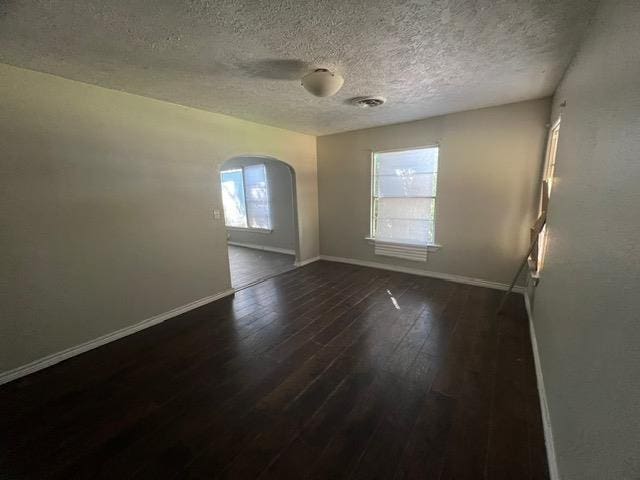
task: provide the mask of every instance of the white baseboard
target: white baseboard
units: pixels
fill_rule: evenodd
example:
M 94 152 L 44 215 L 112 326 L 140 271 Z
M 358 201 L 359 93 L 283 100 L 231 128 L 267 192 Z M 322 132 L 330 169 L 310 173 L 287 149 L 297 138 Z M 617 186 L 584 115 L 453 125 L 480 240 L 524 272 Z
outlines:
M 530 334 L 535 366 L 542 419 L 548 463 L 550 480 L 560 480 L 556 457 L 549 411 L 540 360 L 531 306 L 530 300 L 528 295 L 525 291 L 524 297 L 525 305 L 529 321 Z
M 293 264 L 297 267 L 301 267 L 317 261 L 321 259 L 321 257 L 320 256 L 316 256 L 305 260 L 299 261 L 297 261 Z
M 430 271 L 420 269 L 375 262 L 366 261 L 348 258 L 321 255 L 319 259 L 330 261 L 357 265 L 394 271 L 411 274 L 447 280 L 452 282 L 471 285 L 507 291 L 508 285 L 476 278 Z M 517 286 L 512 290 L 517 293 L 524 293 L 524 287 Z
M 226 242 L 231 245 L 254 249 L 259 250 L 267 251 L 291 255 L 295 255 L 296 254 L 295 250 L 289 249 L 285 249 L 277 247 L 266 246 L 254 244 L 231 241 Z
M 4 384 L 43 369 L 70 358 L 119 339 L 163 322 L 166 320 L 214 301 L 230 295 L 234 293 L 235 289 L 229 289 L 217 294 L 200 299 L 144 320 L 140 322 L 91 340 L 82 344 L 74 346 L 36 360 L 25 365 L 0 373 L 0 385 Z

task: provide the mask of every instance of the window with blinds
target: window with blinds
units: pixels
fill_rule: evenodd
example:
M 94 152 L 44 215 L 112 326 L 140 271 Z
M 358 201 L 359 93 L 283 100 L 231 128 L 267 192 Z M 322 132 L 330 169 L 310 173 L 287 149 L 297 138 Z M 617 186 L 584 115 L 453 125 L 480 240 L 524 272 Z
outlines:
M 372 165 L 371 237 L 377 241 L 397 244 L 425 246 L 435 244 L 435 206 L 438 164 L 438 146 L 390 152 L 377 152 L 373 154 Z
M 550 128 L 547 144 L 546 158 L 543 173 L 541 192 L 541 199 L 540 203 L 539 212 L 541 214 L 548 204 L 553 186 L 556 157 L 559 137 L 560 119 L 558 119 L 554 125 Z M 537 243 L 532 250 L 529 260 L 529 265 L 535 277 L 540 275 L 543 267 L 548 238 L 548 232 L 546 224 L 545 224 L 539 234 Z M 546 199 L 542 199 L 542 195 L 546 195 Z
M 264 164 L 258 164 L 235 169 L 221 171 L 221 180 L 223 204 L 225 219 L 225 225 L 229 227 L 257 229 L 271 229 L 271 215 L 266 168 Z
M 266 168 L 264 164 L 244 167 L 244 172 L 245 192 L 248 228 L 271 229 L 271 217 L 267 181 Z
M 243 174 L 242 169 L 234 169 L 221 172 L 221 179 L 223 206 L 225 218 L 225 225 L 230 227 L 247 228 L 247 221 Z

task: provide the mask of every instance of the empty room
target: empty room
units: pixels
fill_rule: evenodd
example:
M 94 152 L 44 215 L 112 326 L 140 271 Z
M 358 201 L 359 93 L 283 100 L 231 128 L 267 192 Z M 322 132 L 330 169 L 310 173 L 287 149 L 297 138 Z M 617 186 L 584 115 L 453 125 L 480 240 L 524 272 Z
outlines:
M 15 479 L 640 480 L 640 3 L 636 0 L 184 0 L 8 0 L 0 4 L 0 479 Z

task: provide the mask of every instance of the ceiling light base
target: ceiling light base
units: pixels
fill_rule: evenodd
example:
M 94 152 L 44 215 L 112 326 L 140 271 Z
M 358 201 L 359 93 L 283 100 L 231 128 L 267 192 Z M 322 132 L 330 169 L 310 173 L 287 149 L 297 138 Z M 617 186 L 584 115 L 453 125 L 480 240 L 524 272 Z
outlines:
M 342 76 L 323 68 L 318 68 L 302 78 L 302 85 L 307 91 L 316 96 L 321 97 L 333 96 L 339 91 L 345 81 Z

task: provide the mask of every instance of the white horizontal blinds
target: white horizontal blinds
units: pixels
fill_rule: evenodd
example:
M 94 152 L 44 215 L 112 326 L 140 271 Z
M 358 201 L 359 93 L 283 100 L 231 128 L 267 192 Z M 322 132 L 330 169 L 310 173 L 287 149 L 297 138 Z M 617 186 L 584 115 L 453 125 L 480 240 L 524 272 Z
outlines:
M 271 229 L 271 219 L 266 170 L 265 165 L 255 165 L 244 167 L 244 176 L 247 216 L 248 224 L 249 228 Z
M 242 169 L 234 169 L 221 172 L 221 183 L 223 204 L 226 226 L 247 228 L 247 222 L 244 186 Z
M 420 245 L 434 244 L 434 217 L 437 177 L 438 147 L 430 147 L 418 149 L 374 154 L 373 203 L 373 235 L 377 241 Z
M 428 244 L 433 243 L 433 209 L 434 199 L 430 198 L 378 198 L 378 214 L 376 239 L 412 244 Z

